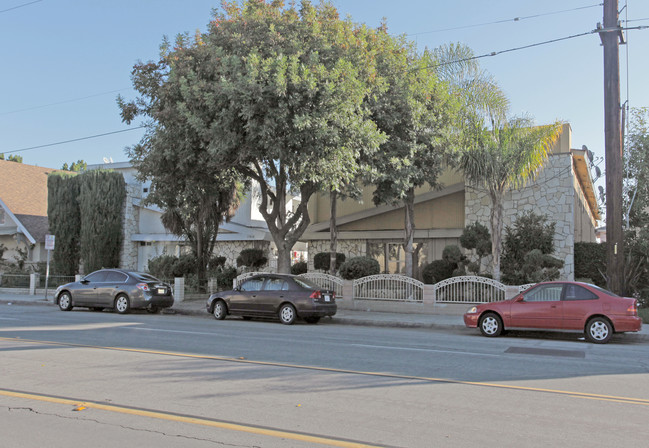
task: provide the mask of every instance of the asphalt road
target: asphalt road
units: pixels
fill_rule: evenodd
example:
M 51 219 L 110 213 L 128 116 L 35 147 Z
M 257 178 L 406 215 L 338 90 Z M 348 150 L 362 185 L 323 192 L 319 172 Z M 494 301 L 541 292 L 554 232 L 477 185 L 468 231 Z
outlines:
M 618 337 L 608 345 L 592 345 L 573 336 L 514 334 L 504 338 L 486 339 L 473 332 L 446 332 L 421 329 L 357 327 L 326 324 L 285 326 L 275 322 L 207 319 L 187 316 L 135 313 L 128 315 L 80 310 L 64 313 L 53 307 L 14 306 L 0 308 L 0 430 L 2 447 L 136 446 L 177 447 L 229 446 L 274 447 L 331 446 L 465 447 L 484 446 L 646 446 L 649 430 L 649 344 Z

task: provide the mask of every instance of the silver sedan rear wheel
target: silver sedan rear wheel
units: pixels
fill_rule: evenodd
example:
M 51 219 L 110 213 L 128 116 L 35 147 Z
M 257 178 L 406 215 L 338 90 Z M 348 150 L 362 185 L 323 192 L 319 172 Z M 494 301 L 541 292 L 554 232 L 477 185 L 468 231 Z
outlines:
M 294 307 L 290 304 L 285 304 L 280 307 L 279 313 L 279 317 L 281 322 L 286 325 L 290 325 L 294 323 L 296 319 L 296 312 Z
M 595 317 L 588 322 L 586 328 L 586 336 L 590 342 L 602 344 L 607 343 L 613 335 L 613 329 L 610 323 L 607 319 L 599 317 Z

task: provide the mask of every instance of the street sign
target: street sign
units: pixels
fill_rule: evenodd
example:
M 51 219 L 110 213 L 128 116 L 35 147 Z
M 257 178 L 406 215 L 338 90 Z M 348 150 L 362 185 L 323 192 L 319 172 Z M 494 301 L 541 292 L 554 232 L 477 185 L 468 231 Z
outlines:
M 55 244 L 55 235 L 52 235 L 49 234 L 45 235 L 45 249 L 48 250 L 54 250 Z

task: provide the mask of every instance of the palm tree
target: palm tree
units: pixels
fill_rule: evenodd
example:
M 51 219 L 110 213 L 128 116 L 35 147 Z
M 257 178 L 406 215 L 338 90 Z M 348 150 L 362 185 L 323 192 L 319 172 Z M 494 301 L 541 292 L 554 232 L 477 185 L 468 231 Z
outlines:
M 458 161 L 458 166 L 464 173 L 466 182 L 475 188 L 486 192 L 491 200 L 490 221 L 490 230 L 492 237 L 492 273 L 494 279 L 500 280 L 500 262 L 503 222 L 504 196 L 509 190 L 521 188 L 534 179 L 546 160 L 561 132 L 561 123 L 557 122 L 546 126 L 534 126 L 531 119 L 524 117 L 511 119 L 501 126 L 491 129 L 477 125 L 471 138 L 465 139 L 467 146 L 461 151 Z

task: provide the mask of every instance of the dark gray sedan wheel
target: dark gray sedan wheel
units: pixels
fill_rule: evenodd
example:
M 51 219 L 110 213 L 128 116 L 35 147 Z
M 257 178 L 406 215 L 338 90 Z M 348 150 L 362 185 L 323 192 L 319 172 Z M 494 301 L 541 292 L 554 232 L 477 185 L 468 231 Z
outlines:
M 496 337 L 500 335 L 503 330 L 503 326 L 501 318 L 497 314 L 493 313 L 487 313 L 483 316 L 482 316 L 479 322 L 479 327 L 481 332 L 484 336 L 491 337 Z
M 69 311 L 73 308 L 72 304 L 72 300 L 70 294 L 67 292 L 62 292 L 59 296 L 58 303 L 60 310 L 65 311 Z
M 125 314 L 129 312 L 130 310 L 130 303 L 129 298 L 125 295 L 124 294 L 120 294 L 115 300 L 115 307 L 116 311 L 120 314 Z
M 295 322 L 296 318 L 296 312 L 294 307 L 290 304 L 285 304 L 280 307 L 278 315 L 281 322 L 286 325 L 291 325 Z
M 594 317 L 587 322 L 585 334 L 588 340 L 594 343 L 601 344 L 607 343 L 613 335 L 613 329 L 611 324 L 606 318 L 600 317 Z
M 213 305 L 213 313 L 214 317 L 218 320 L 224 320 L 227 314 L 227 306 L 223 300 L 216 300 L 214 304 Z

